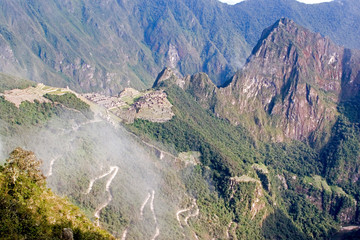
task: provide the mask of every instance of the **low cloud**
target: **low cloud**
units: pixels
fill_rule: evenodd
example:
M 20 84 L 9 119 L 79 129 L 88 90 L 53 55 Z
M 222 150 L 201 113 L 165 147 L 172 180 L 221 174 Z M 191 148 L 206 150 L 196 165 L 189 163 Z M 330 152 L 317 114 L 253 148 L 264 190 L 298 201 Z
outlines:
M 100 214 L 100 221 L 107 210 L 112 212 L 111 216 L 116 216 L 116 222 L 122 216 L 128 224 L 115 226 L 117 230 L 114 234 L 120 238 L 124 232 L 145 239 L 151 239 L 159 232 L 164 236 L 165 229 L 173 229 L 167 223 L 176 221 L 175 210 L 183 199 L 184 193 L 181 187 L 164 180 L 164 174 L 170 179 L 177 174 L 154 154 L 153 149 L 145 147 L 141 140 L 129 133 L 121 126 L 116 128 L 106 121 L 100 120 L 88 120 L 81 116 L 63 114 L 60 118 L 51 121 L 41 128 L 32 128 L 18 136 L 14 135 L 7 143 L 6 149 L 12 149 L 18 146 L 34 152 L 43 162 L 43 173 L 47 178 L 48 186 L 58 194 L 67 196 L 78 204 L 85 207 L 92 213 L 91 218 L 95 222 L 96 213 Z M 171 198 L 163 191 L 171 189 Z

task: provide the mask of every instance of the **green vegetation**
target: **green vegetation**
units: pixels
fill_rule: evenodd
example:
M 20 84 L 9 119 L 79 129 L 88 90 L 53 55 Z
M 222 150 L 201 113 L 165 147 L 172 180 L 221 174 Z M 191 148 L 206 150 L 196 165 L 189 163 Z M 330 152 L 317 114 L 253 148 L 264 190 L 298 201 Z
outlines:
M 22 125 L 26 126 L 31 125 L 37 125 L 46 121 L 59 112 L 59 109 L 56 109 L 52 104 L 48 103 L 41 103 L 35 100 L 35 102 L 31 103 L 26 101 L 20 104 L 18 109 L 14 104 L 9 102 L 5 100 L 3 96 L 0 96 L 0 119 L 12 125 Z
M 360 94 L 358 94 L 358 95 L 348 100 L 344 101 L 341 102 L 338 107 L 339 112 L 341 112 L 341 113 L 348 118 L 351 123 L 359 123 L 360 121 Z
M 319 159 L 319 154 L 313 149 L 306 144 L 298 141 L 294 141 L 289 143 L 266 143 L 263 151 L 265 158 L 265 164 L 274 168 L 276 172 L 288 171 L 300 176 L 310 176 L 314 174 L 320 174 L 322 169 L 322 165 Z
M 32 152 L 27 151 L 17 148 L 11 154 L 5 165 L 0 167 L 0 235 L 2 239 L 62 239 L 63 228 L 72 228 L 74 235 L 74 239 L 114 239 L 111 235 L 96 227 L 82 214 L 78 208 L 71 204 L 65 199 L 59 197 L 53 194 L 46 186 L 45 178 L 39 169 L 40 162 L 36 158 Z
M 360 135 L 360 131 L 358 123 L 352 123 L 344 116 L 340 116 L 333 127 L 331 137 L 328 143 L 321 152 L 321 161 L 323 162 L 324 168 L 323 174 L 330 183 L 335 185 L 339 185 L 345 192 L 354 196 L 356 200 L 360 200 L 360 183 L 357 181 L 352 181 L 352 179 L 357 178 L 359 174 L 354 170 L 360 168 L 360 143 L 359 139 Z
M 360 201 L 360 187 L 356 180 L 358 176 L 360 147 L 358 119 L 357 112 L 352 110 L 356 104 L 339 106 L 341 114 L 331 130 L 329 140 L 322 150 L 312 148 L 306 143 L 295 141 L 280 143 L 263 142 L 254 138 L 247 129 L 240 126 L 234 126 L 207 111 L 188 93 L 176 86 L 163 84 L 176 116 L 172 120 L 164 123 L 154 123 L 139 119 L 126 127 L 142 137 L 161 142 L 164 146 L 179 152 L 189 152 L 183 158 L 189 157 L 190 152 L 196 152 L 201 163 L 194 166 L 190 164 L 177 170 L 176 174 L 165 174 L 164 183 L 161 187 L 168 190 L 174 196 L 173 187 L 180 182 L 190 198 L 181 203 L 175 203 L 173 207 L 190 206 L 189 201 L 194 197 L 201 213 L 198 217 L 189 219 L 189 227 L 201 238 L 224 238 L 227 232 L 239 239 L 328 239 L 337 229 L 339 224 L 357 223 L 359 209 L 354 200 Z M 2 184 L 12 181 L 14 174 L 12 160 L 8 161 L 7 165 L 1 167 L 0 181 L 1 193 L 0 198 L 5 207 L 0 214 L 10 217 L 1 220 L 0 235 L 4 232 L 13 238 L 19 238 L 25 235 L 29 239 L 40 238 L 59 238 L 63 228 L 72 228 L 77 239 L 102 239 L 96 232 L 88 233 L 74 222 L 77 218 L 82 219 L 83 215 L 72 220 L 61 219 L 65 211 L 72 214 L 79 209 L 68 207 L 62 207 L 56 204 L 70 204 L 65 200 L 49 197 L 52 193 L 45 187 L 45 181 L 39 172 L 27 171 L 16 180 L 24 184 Z M 104 191 L 105 180 L 99 181 L 87 197 L 83 194 L 90 176 L 95 176 L 97 169 L 87 169 L 91 173 L 84 173 L 81 169 L 85 158 L 91 163 L 103 161 L 102 150 L 85 134 L 76 136 L 76 150 L 70 155 L 62 158 L 73 171 L 69 173 L 68 169 L 57 169 L 59 175 L 68 181 L 65 187 L 59 179 L 52 179 L 56 185 L 90 215 L 107 195 Z M 20 129 L 28 127 L 41 127 L 50 119 L 59 115 L 65 111 L 87 117 L 92 118 L 88 105 L 79 100 L 74 94 L 67 93 L 63 95 L 45 95 L 52 103 L 24 102 L 18 108 L 0 96 L 0 119 L 7 123 Z M 114 203 L 105 208 L 101 215 L 102 226 L 116 235 L 131 223 L 130 212 L 139 206 L 137 202 L 130 210 L 124 205 Z M 18 149 L 9 158 L 20 155 L 27 159 L 31 154 Z M 61 211 L 58 222 L 55 214 L 49 210 Z M 181 236 L 180 230 L 175 227 L 173 234 Z M 14 206 L 10 206 L 8 202 L 17 197 Z M 173 223 L 169 223 L 170 227 L 177 225 L 172 212 Z M 13 215 L 10 207 L 18 208 Z M 113 192 L 121 197 L 121 191 Z M 135 234 L 143 234 L 139 229 Z
M 11 127 L 18 126 L 40 126 L 45 123 L 53 117 L 58 116 L 67 111 L 70 114 L 77 114 L 76 111 L 80 113 L 79 117 L 84 116 L 90 119 L 94 118 L 93 117 L 93 113 L 87 104 L 83 102 L 74 95 L 72 94 L 66 94 L 59 96 L 46 94 L 48 95 L 44 95 L 53 101 L 61 103 L 63 105 L 57 105 L 50 103 L 41 103 L 36 100 L 32 103 L 28 102 L 29 101 L 22 102 L 18 108 L 12 103 L 5 100 L 3 96 L 0 96 L 0 119 L 10 124 Z
M 174 106 L 175 117 L 167 123 L 152 123 L 148 121 L 138 120 L 128 127 L 136 133 L 161 142 L 179 152 L 192 151 L 200 152 L 201 165 L 195 167 L 195 173 L 188 175 L 184 180 L 192 182 L 186 187 L 191 196 L 195 196 L 199 201 L 199 206 L 202 212 L 227 212 L 228 217 L 220 218 L 220 222 L 232 221 L 237 224 L 236 233 L 238 238 L 257 239 L 277 239 L 281 238 L 290 239 L 326 239 L 335 232 L 339 214 L 353 205 L 344 203 L 351 199 L 334 191 L 328 191 L 337 187 L 329 186 L 326 181 L 314 176 L 314 181 L 320 185 L 311 186 L 308 181 L 306 186 L 302 179 L 314 175 L 322 175 L 324 167 L 320 160 L 320 153 L 307 144 L 296 141 L 284 143 L 266 143 L 254 140 L 245 128 L 233 126 L 227 122 L 217 118 L 203 108 L 188 94 L 176 86 L 163 84 L 169 99 Z M 274 179 L 276 174 L 284 174 L 289 189 L 285 189 L 278 185 Z M 310 195 L 321 202 L 327 211 L 320 209 L 306 198 Z M 254 217 L 251 211 L 253 203 L 258 203 L 259 211 Z M 204 179 L 216 187 L 212 190 L 208 185 L 198 185 Z M 228 184 L 231 177 L 237 181 L 236 186 Z M 200 231 L 204 225 L 193 225 Z M 200 205 L 203 199 L 207 199 L 206 204 Z M 275 201 L 278 206 L 270 206 Z
M 161 124 L 138 119 L 134 123 L 130 128 L 139 134 L 147 134 L 147 136 L 174 148 L 179 152 L 197 151 L 201 154 L 200 159 L 204 166 L 209 166 L 212 170 L 219 189 L 224 187 L 223 181 L 225 181 L 227 177 L 245 174 L 250 166 L 258 157 L 255 150 L 255 143 L 249 135 L 246 130 L 241 127 L 235 127 L 223 120 L 221 120 L 210 114 L 197 103 L 191 99 L 191 96 L 181 90 L 181 89 L 174 85 L 166 90 L 170 101 L 177 108 L 174 108 L 175 116 L 172 120 Z
M 294 191 L 287 191 L 283 196 L 286 204 L 288 213 L 291 218 L 307 237 L 311 239 L 326 239 L 334 233 L 336 229 L 336 222 L 332 219 L 330 215 L 325 212 L 320 210 L 313 204 L 304 196 Z
M 45 94 L 44 97 L 52 101 L 53 102 L 59 103 L 65 106 L 65 107 L 80 111 L 83 114 L 88 118 L 91 119 L 93 118 L 93 113 L 90 109 L 90 106 L 86 103 L 82 101 L 78 98 L 72 93 L 66 93 L 62 95 L 50 94 Z
M 263 223 L 262 232 L 264 236 L 265 239 L 299 239 L 297 240 L 304 239 L 308 239 L 305 234 L 301 232 L 299 228 L 295 225 L 289 216 L 285 214 L 285 213 L 278 209 L 273 213 L 272 213 L 267 217 Z

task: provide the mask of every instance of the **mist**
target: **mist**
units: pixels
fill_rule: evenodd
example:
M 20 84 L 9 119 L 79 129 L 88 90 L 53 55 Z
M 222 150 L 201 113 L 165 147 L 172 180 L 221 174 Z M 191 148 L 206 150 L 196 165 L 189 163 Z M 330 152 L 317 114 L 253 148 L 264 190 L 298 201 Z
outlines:
M 86 209 L 88 216 L 98 225 L 103 226 L 104 217 L 118 223 L 108 226 L 109 231 L 119 238 L 125 237 L 141 239 L 156 239 L 158 235 L 180 237 L 182 233 L 176 218 L 176 212 L 184 201 L 186 195 L 184 186 L 179 183 L 177 174 L 171 159 L 160 159 L 154 150 L 143 143 L 141 139 L 128 132 L 120 125 L 115 127 L 97 116 L 90 121 L 80 114 L 66 113 L 49 121 L 45 126 L 33 128 L 13 134 L 6 147 L 9 151 L 19 146 L 27 150 L 33 151 L 42 162 L 42 170 L 47 179 L 48 186 L 56 193 L 62 196 L 66 196 L 78 205 Z M 175 179 L 173 183 L 170 179 Z
M 0 163 L 4 162 L 4 157 L 3 148 L 2 139 L 0 135 Z

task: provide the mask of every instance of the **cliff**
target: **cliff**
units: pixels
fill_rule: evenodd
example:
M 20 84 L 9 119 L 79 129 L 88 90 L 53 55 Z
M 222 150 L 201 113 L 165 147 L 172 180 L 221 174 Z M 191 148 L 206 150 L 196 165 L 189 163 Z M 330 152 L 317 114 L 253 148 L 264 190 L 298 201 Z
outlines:
M 204 106 L 214 111 L 217 116 L 228 120 L 235 125 L 241 124 L 248 128 L 255 135 L 278 141 L 282 141 L 287 138 L 299 140 L 311 139 L 316 140 L 318 132 L 333 124 L 338 113 L 337 107 L 340 102 L 355 98 L 359 92 L 360 72 L 360 51 L 347 49 L 336 45 L 328 38 L 312 32 L 298 25 L 291 20 L 283 18 L 265 30 L 244 67 L 234 75 L 229 82 L 217 89 L 205 74 L 198 74 L 184 78 L 181 87 L 191 94 Z

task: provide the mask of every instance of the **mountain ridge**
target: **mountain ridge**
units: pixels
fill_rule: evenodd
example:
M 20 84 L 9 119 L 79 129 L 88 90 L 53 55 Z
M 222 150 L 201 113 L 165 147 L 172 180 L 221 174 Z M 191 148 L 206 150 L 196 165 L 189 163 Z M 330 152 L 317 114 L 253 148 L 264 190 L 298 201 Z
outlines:
M 126 87 L 133 87 L 140 90 L 150 87 L 153 80 L 164 65 L 173 66 L 183 75 L 206 72 L 216 85 L 221 85 L 242 66 L 259 37 L 263 29 L 279 18 L 284 16 L 295 20 L 306 27 L 329 36 L 337 42 L 352 47 L 360 47 L 356 38 L 359 29 L 356 24 L 360 18 L 355 0 L 345 0 L 324 4 L 321 8 L 298 3 L 294 0 L 274 0 L 268 1 L 260 0 L 244 1 L 232 7 L 214 0 L 205 0 L 157 1 L 144 3 L 139 0 L 133 2 L 112 0 L 100 3 L 86 0 L 80 3 L 72 0 L 60 1 L 53 0 L 45 3 L 38 1 L 27 2 L 4 0 L 1 4 L 0 23 L 0 47 L 1 51 L 0 70 L 12 75 L 16 75 L 54 86 L 64 87 L 68 86 L 80 92 L 99 92 L 108 95 L 115 95 Z M 342 39 L 345 30 L 347 37 Z M 342 22 L 341 28 L 337 22 Z M 259 4 L 264 8 L 258 9 Z M 269 16 L 269 12 L 275 13 Z
M 298 25 L 292 20 L 283 18 L 264 30 L 261 38 L 248 59 L 246 65 L 232 77 L 231 81 L 220 87 L 214 86 L 208 76 L 199 74 L 185 77 L 174 82 L 193 95 L 195 99 L 221 117 L 227 119 L 234 124 L 244 124 L 255 132 L 261 132 L 283 142 L 284 138 L 303 140 L 312 137 L 312 141 L 316 141 L 316 132 L 321 131 L 329 124 L 333 123 L 338 113 L 337 106 L 343 101 L 354 98 L 358 93 L 359 79 L 360 51 L 347 49 L 336 45 L 327 37 L 323 37 L 318 33 L 314 33 Z M 282 134 L 275 129 L 281 129 Z

